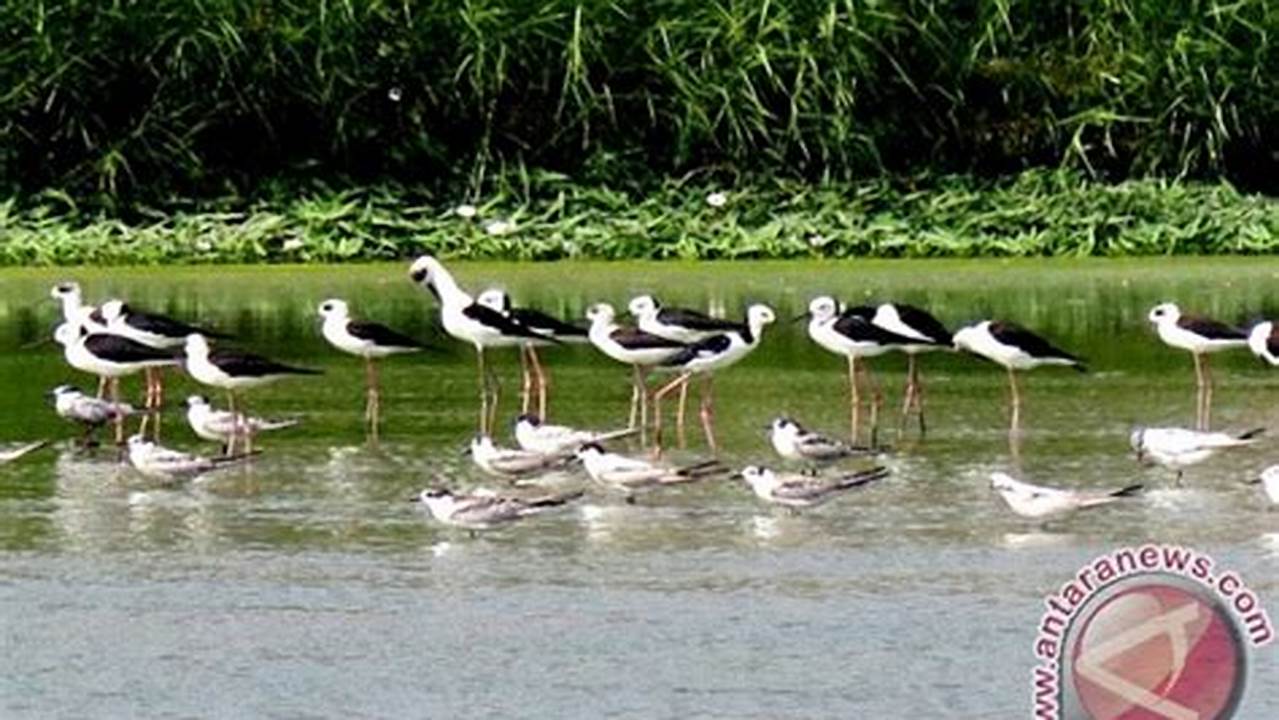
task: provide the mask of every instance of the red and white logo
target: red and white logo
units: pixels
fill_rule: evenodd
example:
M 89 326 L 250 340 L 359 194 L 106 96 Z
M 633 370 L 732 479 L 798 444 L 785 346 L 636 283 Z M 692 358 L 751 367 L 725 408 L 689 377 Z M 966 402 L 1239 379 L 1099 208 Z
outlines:
M 1188 583 L 1166 582 L 1147 576 L 1103 598 L 1082 613 L 1066 660 L 1075 698 L 1084 716 L 1098 720 L 1204 720 L 1231 717 L 1241 698 L 1246 674 L 1245 645 L 1228 610 L 1203 588 Z

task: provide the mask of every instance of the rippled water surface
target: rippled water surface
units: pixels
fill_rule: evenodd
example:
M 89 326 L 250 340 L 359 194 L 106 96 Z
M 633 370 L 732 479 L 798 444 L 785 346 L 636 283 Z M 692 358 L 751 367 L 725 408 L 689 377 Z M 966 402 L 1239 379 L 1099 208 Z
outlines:
M 953 325 L 993 314 L 1022 322 L 1090 360 L 1093 373 L 1039 370 L 1024 380 L 1026 436 L 1015 456 L 1006 437 L 1003 372 L 968 358 L 940 354 L 923 360 L 930 424 L 926 440 L 887 430 L 889 481 L 801 516 L 772 511 L 726 480 L 681 488 L 629 506 L 595 491 L 571 510 L 475 539 L 432 523 L 406 498 L 441 475 L 461 485 L 488 484 L 460 453 L 476 422 L 473 356 L 434 331 L 435 304 L 407 280 L 403 265 L 314 268 L 0 272 L 0 440 L 72 437 L 41 398 L 56 383 L 92 381 L 66 368 L 52 347 L 25 347 L 53 327 L 58 308 L 44 299 L 53 281 L 76 277 L 92 300 L 110 295 L 231 332 L 242 347 L 325 370 L 323 378 L 284 382 L 248 396 L 255 412 L 302 417 L 302 427 L 273 436 L 252 466 L 182 485 L 161 486 L 117 464 L 111 451 L 84 456 L 62 444 L 0 469 L 0 710 L 5 718 L 104 717 L 941 717 L 990 718 L 1028 715 L 1031 645 L 1045 596 L 1101 551 L 1151 540 L 1195 546 L 1236 571 L 1279 613 L 1279 517 L 1244 480 L 1279 457 L 1274 441 L 1194 468 L 1177 489 L 1166 472 L 1138 467 L 1126 447 L 1133 424 L 1189 424 L 1195 410 L 1190 358 L 1161 346 L 1143 320 L 1149 306 L 1164 299 L 1234 322 L 1279 309 L 1279 260 L 1188 261 L 466 265 L 455 268 L 465 286 L 504 285 L 518 302 L 574 318 L 599 299 L 621 306 L 638 291 L 736 316 L 748 302 L 766 301 L 791 318 L 817 293 L 914 302 Z M 720 435 L 727 463 L 772 462 L 760 427 L 782 412 L 833 432 L 847 431 L 842 362 L 809 344 L 801 326 L 783 322 L 767 330 L 761 350 L 717 380 Z M 331 295 L 348 299 L 358 313 L 433 340 L 444 351 L 393 360 L 384 366 L 384 443 L 376 450 L 364 444 L 362 370 L 323 344 L 313 306 Z M 553 379 L 552 420 L 607 428 L 624 422 L 629 394 L 627 370 L 581 347 L 546 352 Z M 1046 524 L 1018 520 L 989 491 L 988 475 L 998 468 L 1047 484 L 1102 487 L 1144 481 L 1151 491 L 1131 503 Z M 1279 428 L 1279 376 L 1243 352 L 1216 357 L 1215 426 Z M 1274 650 L 1255 652 L 1244 718 L 1279 716 Z M 887 356 L 873 365 L 889 396 L 886 414 L 893 429 L 904 363 Z M 514 353 L 497 356 L 506 389 L 503 418 L 514 415 L 519 384 Z M 175 408 L 164 417 L 166 443 L 198 449 Z M 179 377 L 168 388 L 174 404 L 195 387 Z M 692 432 L 684 458 L 704 453 Z

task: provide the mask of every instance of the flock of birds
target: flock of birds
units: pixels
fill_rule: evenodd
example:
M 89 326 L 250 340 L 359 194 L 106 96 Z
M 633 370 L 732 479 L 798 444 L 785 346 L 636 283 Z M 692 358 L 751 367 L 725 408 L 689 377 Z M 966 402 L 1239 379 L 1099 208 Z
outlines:
M 1082 360 L 1033 332 L 1010 322 L 987 319 L 952 332 L 924 309 L 898 303 L 848 307 L 829 296 L 814 297 L 801 317 L 813 342 L 848 361 L 850 441 L 808 430 L 791 418 L 778 417 L 768 427 L 772 447 L 781 458 L 805 469 L 784 472 L 753 465 L 735 472 L 715 459 L 680 466 L 664 461 L 663 401 L 677 396 L 676 431 L 681 448 L 686 444 L 685 419 L 689 388 L 699 387 L 698 412 L 709 450 L 716 454 L 714 375 L 750 355 L 777 316 L 767 304 L 750 305 L 742 322 L 718 318 L 690 309 L 666 307 L 650 294 L 634 298 L 626 307 L 635 324 L 621 324 L 614 308 L 603 302 L 588 307 L 586 328 L 530 308 L 518 308 L 501 289 L 468 294 L 438 259 L 424 255 L 411 264 L 408 276 L 436 299 L 444 332 L 476 349 L 480 401 L 478 431 L 467 452 L 482 471 L 521 486 L 578 463 L 592 480 L 633 502 L 637 493 L 727 475 L 744 481 L 761 500 L 798 511 L 888 477 L 886 467 L 831 471 L 844 459 L 876 457 L 882 393 L 870 374 L 869 359 L 898 351 L 909 357 L 898 432 L 914 414 L 921 435 L 927 431 L 918 356 L 940 350 L 967 352 L 1004 367 L 1009 377 L 1010 432 L 1019 432 L 1022 402 L 1017 373 L 1050 365 L 1086 371 Z M 185 479 L 253 457 L 256 435 L 297 425 L 297 419 L 264 419 L 248 414 L 243 392 L 288 377 L 320 374 L 216 344 L 227 336 L 111 299 L 94 306 L 85 303 L 76 282 L 54 285 L 50 295 L 62 304 L 62 322 L 53 333 L 69 366 L 99 378 L 97 395 L 64 384 L 50 392 L 57 415 L 84 426 L 83 446 L 92 445 L 94 431 L 110 423 L 129 463 L 148 476 Z M 1279 327 L 1267 320 L 1246 330 L 1184 314 L 1167 302 L 1152 309 L 1148 316 L 1164 343 L 1193 354 L 1199 398 L 1196 428 L 1137 428 L 1129 438 L 1139 460 L 1156 462 L 1178 473 L 1222 451 L 1254 444 L 1262 430 L 1233 434 L 1209 430 L 1212 382 L 1208 354 L 1246 346 L 1272 366 L 1279 365 Z M 604 432 L 547 423 L 549 374 L 540 356 L 541 349 L 574 342 L 587 343 L 631 370 L 631 408 L 625 428 Z M 365 415 L 371 440 L 377 441 L 382 410 L 378 359 L 430 349 L 426 344 L 383 325 L 354 318 L 346 301 L 328 298 L 317 306 L 323 337 L 336 349 L 364 360 L 366 381 Z M 442 486 L 426 489 L 415 497 L 440 521 L 475 531 L 501 525 L 571 503 L 581 492 L 534 496 L 479 490 L 463 494 Z M 227 394 L 227 410 L 217 409 L 201 394 L 187 397 L 187 422 L 196 436 L 222 445 L 222 454 L 201 456 L 159 444 L 164 369 L 177 366 L 198 383 Z M 1142 491 L 1139 484 L 1104 492 L 1049 489 L 994 472 L 990 485 L 1021 517 L 1042 518 L 1118 502 Z M 518 347 L 523 372 L 522 411 L 514 426 L 516 447 L 500 447 L 493 438 L 501 385 L 485 353 Z M 146 377 L 141 409 L 120 400 L 120 378 L 141 373 Z M 636 435 L 652 452 L 634 457 L 605 449 L 609 441 Z M 0 447 L 0 465 L 39 449 L 44 441 Z M 1279 465 L 1257 478 L 1272 502 L 1279 503 Z M 861 444 L 863 407 L 869 412 L 869 443 Z M 126 420 L 139 417 L 138 431 L 125 438 Z M 654 389 L 648 380 L 654 371 L 670 375 Z

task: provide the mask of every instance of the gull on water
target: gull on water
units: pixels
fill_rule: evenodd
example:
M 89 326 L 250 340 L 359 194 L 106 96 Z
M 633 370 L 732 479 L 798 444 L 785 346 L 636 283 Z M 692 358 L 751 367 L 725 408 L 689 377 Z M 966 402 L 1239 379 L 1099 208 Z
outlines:
M 1039 486 L 1017 480 L 1004 472 L 993 472 L 991 476 L 991 488 L 997 491 L 1013 512 L 1022 517 L 1038 519 L 1068 513 L 1078 510 L 1110 504 L 1139 493 L 1144 487 L 1140 484 L 1133 484 L 1116 490 L 1098 491 L 1076 491 Z
M 518 417 L 515 423 L 514 434 L 517 442 L 522 449 L 550 455 L 574 454 L 583 444 L 600 443 L 636 434 L 639 428 L 628 428 L 610 431 L 595 431 L 578 429 L 562 425 L 545 424 L 538 416 L 527 414 Z
M 215 409 L 206 397 L 199 395 L 192 395 L 187 398 L 187 408 L 186 418 L 193 433 L 202 439 L 223 444 L 224 451 L 229 450 L 232 438 L 237 432 L 255 435 L 260 433 L 289 428 L 298 425 L 300 421 L 296 419 L 272 420 L 246 416 L 239 419 L 238 428 L 236 415 L 227 410 Z
M 128 440 L 128 459 L 131 465 L 144 475 L 163 478 L 174 479 L 193 477 L 247 459 L 251 454 L 217 457 L 208 457 L 167 448 L 147 440 L 140 435 L 133 435 Z
M 82 425 L 85 431 L 80 441 L 83 446 L 90 442 L 92 434 L 99 428 L 111 422 L 135 415 L 139 412 L 131 405 L 124 403 L 117 403 L 88 395 L 75 386 L 63 384 L 54 388 L 49 394 L 53 401 L 56 414 L 63 419 Z
M 591 479 L 607 488 L 623 493 L 628 503 L 633 501 L 634 493 L 664 486 L 689 483 L 725 473 L 728 469 L 714 459 L 682 466 L 676 466 L 650 460 L 635 458 L 605 451 L 600 445 L 591 443 L 583 446 L 576 453 Z
M 533 450 L 498 447 L 489 435 L 477 435 L 472 441 L 467 451 L 476 465 L 484 472 L 497 477 L 516 478 L 545 472 L 562 467 L 571 459 L 561 454 L 548 454 Z
M 743 480 L 750 486 L 755 495 L 764 501 L 794 510 L 813 507 L 822 504 L 847 491 L 863 487 L 887 477 L 890 473 L 889 468 L 881 467 L 830 477 L 793 473 L 776 473 L 768 468 L 757 466 L 747 466 L 734 476 Z
M 518 521 L 565 505 L 582 496 L 582 492 L 528 498 L 505 496 L 490 492 L 477 492 L 470 494 L 457 494 L 446 488 L 428 488 L 412 499 L 422 504 L 436 521 L 472 531 L 487 530 Z
M 48 440 L 40 440 L 31 442 L 19 443 L 15 443 L 0 445 L 0 464 L 7 464 L 41 448 L 48 444 Z
M 1131 433 L 1130 444 L 1137 456 L 1138 461 L 1150 460 L 1176 472 L 1179 482 L 1186 467 L 1205 461 L 1221 450 L 1251 446 L 1263 432 L 1264 427 L 1233 435 L 1223 432 L 1210 432 L 1171 427 L 1155 428 L 1138 427 Z
M 778 417 L 768 426 L 770 441 L 773 448 L 782 459 L 820 463 L 831 462 L 850 457 L 873 454 L 873 450 L 865 447 L 853 446 L 839 440 L 806 429 L 797 422 L 787 417 Z

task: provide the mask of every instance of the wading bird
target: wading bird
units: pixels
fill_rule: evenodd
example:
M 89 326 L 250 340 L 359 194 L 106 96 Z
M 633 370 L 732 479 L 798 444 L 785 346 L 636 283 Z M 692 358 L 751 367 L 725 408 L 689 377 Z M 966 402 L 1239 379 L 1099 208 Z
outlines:
M 193 433 L 202 439 L 221 444 L 225 455 L 230 453 L 232 438 L 240 431 L 255 436 L 261 433 L 284 429 L 296 426 L 300 421 L 296 419 L 278 420 L 268 420 L 256 417 L 237 415 L 229 411 L 214 408 L 204 396 L 192 395 L 187 398 L 187 422 Z
M 815 463 L 830 463 L 850 457 L 872 455 L 874 450 L 866 447 L 853 446 L 836 439 L 808 430 L 792 419 L 778 416 L 769 426 L 770 443 L 779 456 L 787 460 Z
M 589 444 L 581 447 L 576 454 L 591 479 L 608 489 L 622 493 L 627 503 L 634 503 L 635 494 L 667 486 L 690 483 L 725 473 L 729 470 L 715 459 L 681 466 L 674 466 L 656 461 L 631 457 L 609 452 L 597 444 Z
M 1207 354 L 1249 346 L 1249 336 L 1244 331 L 1210 319 L 1182 314 L 1178 306 L 1173 303 L 1162 303 L 1151 309 L 1148 316 L 1149 321 L 1154 325 L 1161 340 L 1171 347 L 1191 352 L 1194 360 L 1197 388 L 1197 400 L 1196 429 L 1208 430 L 1211 423 L 1212 377 Z
M 1010 385 L 1011 409 L 1011 430 L 1015 432 L 1020 428 L 1021 400 L 1015 372 L 1031 370 L 1046 365 L 1067 366 L 1081 372 L 1087 372 L 1082 360 L 1054 346 L 1047 340 L 1020 326 L 1000 321 L 985 320 L 957 331 L 954 335 L 954 343 L 957 348 L 982 357 L 1006 368 Z
M 467 293 L 460 288 L 453 277 L 438 260 L 431 256 L 420 256 L 410 267 L 409 275 L 414 282 L 426 288 L 436 299 L 440 306 L 441 324 L 450 336 L 472 345 L 476 351 L 481 401 L 479 429 L 480 434 L 491 434 L 495 423 L 500 386 L 496 376 L 485 364 L 485 349 L 522 346 L 527 341 L 547 340 L 548 338 L 518 323 L 492 308 L 479 304 Z
M 88 334 L 69 323 L 62 323 L 55 332 L 55 340 L 63 346 L 65 360 L 74 368 L 95 375 L 105 380 L 109 387 L 111 403 L 118 407 L 122 405 L 119 396 L 119 379 L 124 376 L 135 374 L 145 369 L 176 365 L 179 361 L 169 352 L 155 349 L 128 338 L 113 334 L 92 332 Z M 123 414 L 118 414 L 113 418 L 116 429 L 116 443 L 122 445 L 124 441 Z
M 845 492 L 866 486 L 887 477 L 891 473 L 887 468 L 881 467 L 830 477 L 791 473 L 776 473 L 770 469 L 758 466 L 747 466 L 733 477 L 745 480 L 757 497 L 767 502 L 785 507 L 793 511 L 822 504 Z
M 135 434 L 128 439 L 128 459 L 130 464 L 144 475 L 168 479 L 180 479 L 194 477 L 246 459 L 250 454 L 236 456 L 208 457 L 167 448 L 147 440 L 141 434 Z
M 354 320 L 350 316 L 348 303 L 339 299 L 328 299 L 319 304 L 318 311 L 323 320 L 322 333 L 325 339 L 337 349 L 364 359 L 366 380 L 366 404 L 365 415 L 372 441 L 377 442 L 379 435 L 381 390 L 376 361 L 392 355 L 418 352 L 425 349 L 425 345 L 414 339 L 378 323 Z
M 55 412 L 59 417 L 78 424 L 84 427 L 84 433 L 78 444 L 86 448 L 93 442 L 92 435 L 99 428 L 108 423 L 135 415 L 139 412 L 132 406 L 124 403 L 117 403 L 87 395 L 78 388 L 70 385 L 61 385 L 54 388 L 49 394 L 53 401 Z
M 1013 512 L 1022 517 L 1040 519 L 1072 512 L 1082 509 L 1097 507 L 1114 503 L 1137 494 L 1144 488 L 1142 484 L 1133 484 L 1117 490 L 1097 491 L 1076 491 L 1039 486 L 1017 480 L 1003 472 L 991 473 L 991 488 L 997 491 Z
M 632 396 L 628 427 L 641 429 L 641 443 L 646 440 L 645 435 L 648 422 L 648 408 L 649 394 L 647 384 L 647 377 L 652 368 L 668 360 L 686 348 L 687 344 L 658 336 L 633 327 L 620 326 L 617 322 L 614 308 L 606 303 L 598 303 L 588 308 L 587 317 L 591 322 L 588 337 L 592 345 L 612 359 L 632 367 Z
M 1202 431 L 1171 427 L 1155 428 L 1138 427 L 1130 434 L 1130 444 L 1139 462 L 1148 458 L 1157 464 L 1175 471 L 1177 483 L 1180 484 L 1185 468 L 1207 460 L 1221 450 L 1244 447 L 1255 444 L 1258 437 L 1264 432 L 1264 427 L 1237 434 Z
M 489 435 L 477 435 L 472 441 L 467 451 L 476 465 L 484 472 L 494 476 L 513 479 L 540 474 L 563 467 L 572 458 L 561 454 L 549 454 L 533 450 L 498 447 Z
M 925 310 L 909 305 L 897 303 L 884 303 L 876 306 L 871 323 L 906 340 L 906 344 L 901 344 L 896 347 L 907 355 L 907 381 L 905 386 L 900 428 L 905 426 L 911 412 L 916 412 L 921 437 L 926 433 L 926 425 L 923 400 L 923 386 L 918 374 L 917 357 L 921 353 L 953 349 L 953 336 L 942 323 Z
M 428 488 L 412 499 L 421 503 L 435 520 L 444 524 L 469 530 L 472 537 L 479 531 L 497 528 L 563 506 L 583 495 L 579 492 L 532 498 L 499 495 L 491 492 L 477 492 L 470 494 L 457 494 L 445 488 Z
M 545 337 L 542 339 L 528 339 L 520 345 L 522 371 L 522 413 L 529 414 L 534 394 L 537 398 L 538 416 L 545 419 L 547 411 L 547 398 L 549 390 L 549 376 L 539 359 L 537 347 L 550 345 L 556 341 L 563 343 L 587 342 L 588 331 L 532 308 L 514 308 L 507 292 L 497 289 L 490 289 L 482 292 L 477 298 L 477 302 L 500 312 L 517 323 Z
M 536 416 L 526 414 L 518 417 L 515 423 L 514 434 L 517 442 L 522 449 L 534 451 L 550 455 L 573 455 L 583 444 L 600 443 L 632 435 L 639 431 L 635 427 L 609 431 L 598 431 L 578 429 L 562 425 L 553 425 L 545 423 Z
M 807 312 L 796 317 L 795 321 L 808 318 L 808 334 L 813 341 L 824 349 L 847 358 L 850 407 L 850 437 L 854 443 L 858 442 L 860 434 L 861 390 L 861 374 L 871 386 L 870 417 L 870 445 L 877 445 L 878 410 L 882 402 L 882 395 L 869 370 L 862 361 L 910 344 L 912 340 L 873 324 L 874 309 L 866 306 L 841 311 L 839 303 L 831 296 L 821 296 L 811 300 Z
M 243 453 L 251 453 L 253 436 L 246 423 L 247 409 L 244 405 L 236 403 L 237 393 L 242 390 L 257 387 L 289 377 L 322 374 L 317 370 L 288 366 L 251 353 L 219 348 L 210 348 L 206 338 L 198 333 L 187 336 L 185 347 L 185 364 L 188 374 L 198 382 L 225 390 L 228 396 L 228 408 L 236 419 L 236 427 L 229 439 L 227 453 L 233 453 L 242 439 L 244 444 Z
M 656 449 L 660 454 L 662 442 L 662 423 L 661 402 L 663 397 L 672 391 L 688 384 L 694 376 L 700 376 L 702 380 L 700 392 L 699 413 L 708 446 L 712 452 L 719 452 L 714 431 L 714 396 L 713 385 L 714 373 L 738 362 L 759 345 L 764 327 L 775 321 L 775 314 L 767 305 L 757 304 L 748 308 L 745 322 L 726 333 L 715 335 L 692 344 L 661 363 L 662 367 L 677 370 L 679 375 L 654 393 L 654 440 Z

